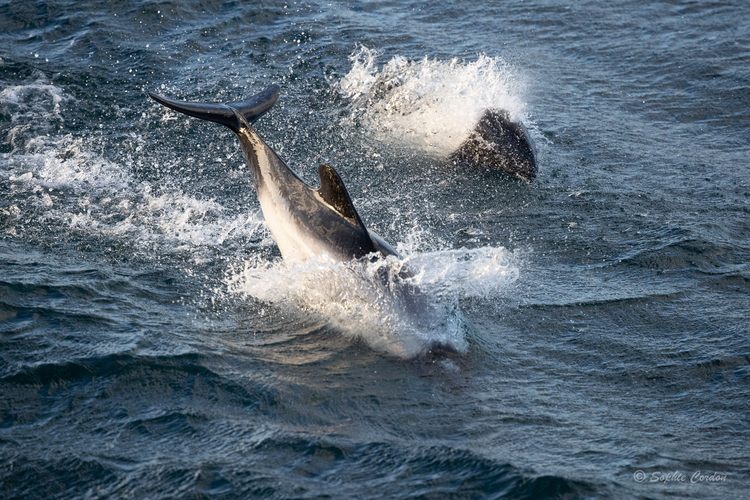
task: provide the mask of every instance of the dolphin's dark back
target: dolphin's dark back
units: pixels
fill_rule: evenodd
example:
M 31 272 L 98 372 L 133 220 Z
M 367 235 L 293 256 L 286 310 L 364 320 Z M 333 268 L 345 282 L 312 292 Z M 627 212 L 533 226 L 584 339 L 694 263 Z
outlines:
M 487 109 L 480 118 L 473 132 L 450 157 L 452 160 L 471 165 L 475 165 L 492 168 L 512 174 L 528 180 L 534 179 L 537 174 L 536 155 L 533 143 L 523 124 L 519 121 L 512 121 L 508 112 L 495 109 Z
M 151 93 L 147 94 L 153 99 L 163 105 L 177 111 L 194 117 L 219 123 L 224 125 L 237 132 L 241 129 L 243 119 L 249 124 L 253 123 L 270 109 L 276 103 L 281 89 L 278 85 L 271 85 L 248 100 L 224 103 L 207 103 L 180 101 L 170 99 Z

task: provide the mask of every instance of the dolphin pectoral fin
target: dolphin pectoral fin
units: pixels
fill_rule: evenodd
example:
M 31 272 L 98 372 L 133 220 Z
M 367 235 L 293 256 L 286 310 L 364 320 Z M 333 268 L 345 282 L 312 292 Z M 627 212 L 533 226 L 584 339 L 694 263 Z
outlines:
M 365 227 L 355 209 L 348 193 L 338 173 L 330 166 L 326 164 L 320 164 L 319 169 L 319 173 L 321 185 L 317 192 L 322 199 L 342 216 L 350 220 L 357 225 L 365 229 Z
M 148 93 L 149 96 L 160 104 L 187 115 L 222 124 L 237 132 L 243 127 L 243 119 L 248 124 L 252 124 L 270 109 L 279 97 L 280 89 L 279 85 L 271 85 L 261 92 L 244 101 L 238 101 L 226 103 L 203 103 L 172 100 L 153 93 Z
M 379 235 L 368 229 L 368 234 L 370 237 L 376 250 L 379 251 L 385 258 L 389 255 L 395 255 L 398 259 L 402 259 L 402 256 L 389 244 L 379 236 Z

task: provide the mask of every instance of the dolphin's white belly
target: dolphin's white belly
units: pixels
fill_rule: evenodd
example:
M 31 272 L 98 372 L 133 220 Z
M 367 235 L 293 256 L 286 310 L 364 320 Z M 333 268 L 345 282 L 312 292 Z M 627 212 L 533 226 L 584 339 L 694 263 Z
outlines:
M 278 246 L 284 260 L 292 262 L 300 262 L 323 252 L 325 248 L 304 228 L 300 228 L 296 223 L 285 198 L 271 186 L 267 186 L 257 193 L 263 214 L 269 228 Z
M 255 133 L 248 130 L 247 135 L 254 147 L 257 157 L 257 170 L 259 178 L 255 180 L 256 188 L 263 215 L 285 261 L 300 262 L 324 252 L 327 248 L 317 237 L 316 231 L 312 231 L 307 227 L 300 226 L 300 219 L 294 215 L 296 209 L 290 206 L 290 198 L 288 193 L 284 193 L 281 189 L 289 189 L 285 182 L 278 182 L 279 168 L 268 155 L 269 150 L 265 144 Z

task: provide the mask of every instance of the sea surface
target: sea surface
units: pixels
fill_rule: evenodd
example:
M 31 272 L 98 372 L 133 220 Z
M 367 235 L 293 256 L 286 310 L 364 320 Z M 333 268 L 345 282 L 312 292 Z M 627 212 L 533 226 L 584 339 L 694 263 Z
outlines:
M 750 471 L 750 5 L 745 1 L 418 1 L 0 0 L 0 497 L 4 499 L 184 498 L 361 499 L 600 498 L 749 498 Z M 333 263 L 324 256 L 298 264 L 284 263 L 262 215 L 237 139 L 226 127 L 174 113 L 147 98 L 148 91 L 183 100 L 222 102 L 242 100 L 272 84 L 282 87 L 278 103 L 254 127 L 302 179 L 316 187 L 319 162 L 338 169 L 364 222 L 400 251 L 402 260 Z M 524 123 L 536 146 L 539 176 L 530 182 L 483 168 L 454 165 L 448 158 L 486 108 L 503 109 Z M 404 265 L 436 314 L 428 325 L 413 320 L 380 278 Z

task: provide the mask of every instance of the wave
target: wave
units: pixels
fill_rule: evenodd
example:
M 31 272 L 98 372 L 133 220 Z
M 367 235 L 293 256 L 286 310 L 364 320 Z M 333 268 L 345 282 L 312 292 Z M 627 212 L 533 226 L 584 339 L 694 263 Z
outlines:
M 621 263 L 641 268 L 665 271 L 688 269 L 692 268 L 708 273 L 715 273 L 738 272 L 746 268 L 746 264 L 741 255 L 741 249 L 735 245 L 724 242 L 714 242 L 696 238 L 682 237 L 678 240 L 666 242 L 655 248 L 644 249 L 633 252 L 620 258 Z
M 10 466 L 0 467 L 0 477 L 10 497 L 82 498 L 95 487 L 98 495 L 159 498 L 172 498 L 176 496 L 229 496 L 241 498 L 265 497 L 278 499 L 323 496 L 334 498 L 350 498 L 359 496 L 363 487 L 368 491 L 378 491 L 378 497 L 464 497 L 533 499 L 542 498 L 579 498 L 596 495 L 599 485 L 552 475 L 538 475 L 501 461 L 482 457 L 470 451 L 442 446 L 427 446 L 379 442 L 355 444 L 302 436 L 266 433 L 255 443 L 246 435 L 237 437 L 247 445 L 240 450 L 230 450 L 223 461 L 205 460 L 197 467 L 186 460 L 186 454 L 197 450 L 178 447 L 155 461 L 148 452 L 143 459 L 135 460 L 122 450 L 87 452 L 82 459 L 75 451 L 67 450 L 40 458 L 16 457 Z M 182 423 L 181 431 L 191 433 L 191 422 L 184 423 L 185 418 L 172 417 L 173 421 Z M 161 442 L 151 442 L 149 447 L 163 450 Z M 245 463 L 246 467 L 239 467 L 227 458 Z M 215 443 L 206 443 L 209 450 L 213 450 Z M 263 461 L 255 457 L 262 453 Z
M 0 382 L 15 385 L 30 385 L 38 387 L 85 380 L 89 380 L 93 377 L 121 376 L 131 372 L 139 372 L 146 368 L 157 372 L 162 371 L 171 374 L 177 365 L 182 372 L 194 375 L 199 374 L 205 376 L 217 377 L 210 370 L 200 365 L 201 355 L 193 353 L 185 353 L 168 356 L 135 356 L 128 354 L 113 354 L 58 362 L 40 363 L 24 367 L 12 374 L 0 377 Z

